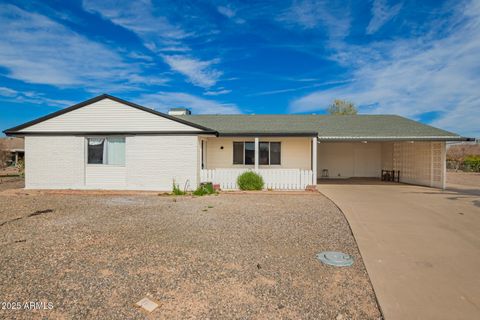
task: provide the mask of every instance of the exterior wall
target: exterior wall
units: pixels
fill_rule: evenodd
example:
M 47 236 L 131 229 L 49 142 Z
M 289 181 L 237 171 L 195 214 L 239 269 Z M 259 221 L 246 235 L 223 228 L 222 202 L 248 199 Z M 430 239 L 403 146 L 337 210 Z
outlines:
M 259 168 L 285 168 L 311 170 L 311 144 L 312 139 L 309 137 L 287 137 L 283 138 L 275 137 L 261 137 L 259 141 L 281 142 L 281 165 L 272 165 L 270 166 L 260 165 Z M 206 149 L 206 169 L 229 168 L 253 168 L 253 165 L 233 165 L 233 141 L 254 141 L 254 137 L 238 138 L 220 138 L 207 138 Z
M 172 189 L 173 179 L 183 188 L 188 180 L 189 189 L 195 189 L 199 180 L 198 161 L 198 136 L 177 136 L 137 135 L 126 137 L 126 166 L 108 165 L 87 165 L 86 160 L 86 137 L 80 136 L 26 136 L 25 140 L 26 156 L 26 188 L 31 189 L 113 189 L 136 190 L 161 190 L 168 191 Z
M 84 186 L 85 170 L 84 151 L 85 145 L 85 141 L 84 137 L 70 136 L 25 136 L 25 184 L 26 188 L 33 189 L 39 188 L 56 189 L 81 188 Z
M 198 174 L 198 136 L 156 136 L 138 135 L 126 138 L 126 147 L 127 183 L 129 189 L 152 190 L 172 190 L 173 179 L 183 189 L 187 181 L 190 189 L 197 188 Z
M 330 178 L 370 177 L 380 177 L 382 164 L 381 160 L 382 156 L 382 144 L 377 142 L 361 143 L 357 142 L 353 143 L 344 142 L 332 143 L 329 142 L 325 143 L 323 142 L 318 145 L 317 168 L 319 178 L 322 178 L 322 169 L 327 169 L 329 173 Z
M 400 170 L 400 182 L 443 188 L 445 187 L 445 155 L 446 153 L 445 142 L 417 142 L 413 143 L 407 142 L 394 142 L 394 157 L 393 155 L 394 170 Z
M 199 129 L 147 112 L 120 103 L 109 99 L 102 100 L 69 112 L 21 130 L 19 132 L 114 132 L 143 131 L 200 131 Z
M 103 189 L 107 188 L 112 189 L 126 189 L 127 185 L 126 174 L 127 166 L 109 165 L 88 165 L 88 163 L 85 167 L 85 186 L 88 188 L 99 189 Z
M 393 161 L 394 143 L 392 142 L 385 142 L 381 143 L 381 168 L 384 170 L 393 170 Z

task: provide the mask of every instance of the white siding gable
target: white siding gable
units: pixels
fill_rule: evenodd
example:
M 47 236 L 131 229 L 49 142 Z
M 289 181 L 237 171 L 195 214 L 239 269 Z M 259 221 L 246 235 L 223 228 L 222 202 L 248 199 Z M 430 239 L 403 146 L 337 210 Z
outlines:
M 18 131 L 21 132 L 128 132 L 171 131 L 201 131 L 200 129 L 178 122 L 123 104 L 107 98 L 101 100 L 31 126 Z

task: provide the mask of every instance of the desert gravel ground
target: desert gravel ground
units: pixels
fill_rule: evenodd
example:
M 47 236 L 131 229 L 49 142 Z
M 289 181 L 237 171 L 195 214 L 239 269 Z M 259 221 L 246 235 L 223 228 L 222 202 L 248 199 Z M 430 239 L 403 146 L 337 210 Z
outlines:
M 0 191 L 5 190 L 11 189 L 22 188 L 24 187 L 24 179 L 19 177 L 0 177 Z
M 73 195 L 25 193 L 14 194 L 3 191 L 0 195 L 0 301 L 9 302 L 41 301 L 54 303 L 52 310 L 0 310 L 0 319 L 30 319 L 35 318 L 68 319 L 377 319 L 381 317 L 373 290 L 354 239 L 343 215 L 334 204 L 318 193 L 285 195 L 265 192 L 257 194 L 224 194 L 202 197 L 181 197 L 146 195 Z M 339 268 L 323 265 L 315 259 L 315 254 L 324 250 L 338 250 L 351 254 L 355 260 L 353 267 Z M 146 296 L 162 305 L 150 314 L 137 308 L 134 304 Z

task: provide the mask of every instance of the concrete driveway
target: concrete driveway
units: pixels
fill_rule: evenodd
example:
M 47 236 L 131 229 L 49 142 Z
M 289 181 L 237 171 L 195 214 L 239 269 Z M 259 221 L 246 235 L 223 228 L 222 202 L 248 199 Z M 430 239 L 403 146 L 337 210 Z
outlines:
M 386 320 L 401 319 L 480 319 L 480 190 L 474 188 L 467 190 L 458 189 L 443 191 L 436 189 L 399 184 L 352 180 L 341 182 L 332 182 L 318 185 L 319 191 L 331 199 L 341 208 L 350 224 L 359 247 Z

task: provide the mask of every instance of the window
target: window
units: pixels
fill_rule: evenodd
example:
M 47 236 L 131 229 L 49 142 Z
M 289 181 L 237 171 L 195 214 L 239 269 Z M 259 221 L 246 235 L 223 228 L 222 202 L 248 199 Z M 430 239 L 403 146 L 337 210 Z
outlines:
M 281 142 L 259 142 L 259 165 L 281 165 Z M 233 164 L 240 164 L 251 165 L 255 164 L 255 142 L 233 142 Z
M 90 164 L 96 164 L 119 165 L 125 165 L 125 137 L 109 137 L 107 138 L 88 138 L 87 163 Z
M 281 163 L 281 143 L 279 142 L 270 142 L 270 165 L 280 165 Z
M 233 164 L 244 164 L 244 143 L 242 142 L 234 142 L 233 145 Z
M 259 142 L 259 164 L 262 165 L 268 165 L 269 163 L 269 142 Z
M 247 165 L 251 165 L 255 164 L 255 143 L 253 142 L 245 142 L 245 164 Z
M 262 165 L 280 165 L 281 163 L 281 155 L 280 157 L 281 149 L 281 143 L 279 142 L 259 142 L 259 164 Z

